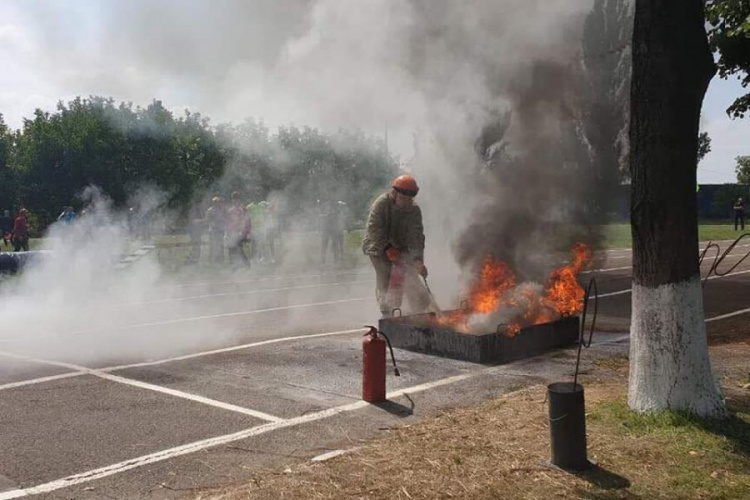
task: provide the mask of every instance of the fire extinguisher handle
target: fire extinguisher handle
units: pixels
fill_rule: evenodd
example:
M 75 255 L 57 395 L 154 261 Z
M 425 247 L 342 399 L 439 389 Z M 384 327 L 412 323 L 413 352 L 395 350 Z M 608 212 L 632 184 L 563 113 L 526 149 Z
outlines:
M 400 372 L 397 366 L 392 346 L 390 340 L 383 332 L 378 330 L 375 326 L 369 325 L 363 325 L 370 330 L 364 336 L 370 336 L 376 338 L 378 334 L 382 335 L 385 340 L 390 351 L 392 361 L 394 368 L 394 372 L 395 376 L 400 377 Z

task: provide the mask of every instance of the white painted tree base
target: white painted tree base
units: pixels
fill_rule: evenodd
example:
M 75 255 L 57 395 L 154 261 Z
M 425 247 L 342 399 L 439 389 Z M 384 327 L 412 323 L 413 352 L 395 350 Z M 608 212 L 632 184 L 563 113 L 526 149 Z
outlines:
M 708 352 L 704 320 L 703 299 L 700 277 L 696 276 L 689 281 L 652 288 L 633 284 L 630 350 L 629 401 L 630 408 L 638 412 L 651 412 L 663 410 L 684 411 L 701 416 L 718 417 L 725 415 L 725 404 L 712 374 Z

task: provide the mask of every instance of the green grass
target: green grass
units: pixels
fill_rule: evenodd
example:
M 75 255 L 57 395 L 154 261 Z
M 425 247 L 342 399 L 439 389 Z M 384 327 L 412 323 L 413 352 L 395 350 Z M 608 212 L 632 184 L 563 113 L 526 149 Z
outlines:
M 38 250 L 42 248 L 43 239 L 39 238 L 29 238 L 29 250 Z M 3 243 L 0 238 L 0 251 L 5 252 L 14 252 L 13 245 L 11 244 L 7 246 Z
M 665 412 L 648 415 L 640 415 L 630 411 L 625 400 L 619 399 L 615 401 L 595 405 L 587 416 L 592 428 L 598 428 L 603 433 L 627 445 L 618 447 L 617 465 L 621 469 L 637 470 L 640 463 L 659 464 L 658 475 L 654 469 L 647 473 L 650 477 L 649 482 L 633 488 L 632 493 L 642 494 L 644 498 L 690 498 L 729 499 L 750 498 L 750 414 L 735 412 L 726 420 L 701 419 L 678 413 Z
M 583 228 L 559 230 L 557 236 L 566 241 L 571 241 L 577 239 L 584 241 L 591 241 L 591 231 L 601 231 L 601 239 L 598 247 L 605 249 L 622 248 L 631 248 L 632 244 L 630 224 L 625 223 L 620 223 L 616 224 L 609 224 L 605 226 L 595 226 L 587 230 Z M 735 231 L 732 224 L 701 224 L 699 227 L 699 241 L 712 241 L 733 240 L 740 236 L 744 232 L 740 231 Z M 750 224 L 746 230 L 750 234 Z
M 610 224 L 603 227 L 603 248 L 629 248 L 632 246 L 631 229 L 629 224 Z
M 632 246 L 630 225 L 626 223 L 620 223 L 592 227 L 561 225 L 550 229 L 550 236 L 559 242 L 582 241 L 596 241 L 600 249 L 628 248 Z M 155 235 L 152 242 L 160 251 L 167 260 L 184 260 L 189 252 L 189 239 L 186 235 L 178 234 L 176 235 Z M 699 229 L 699 237 L 701 241 L 720 241 L 733 240 L 744 232 L 735 231 L 732 224 L 700 224 Z M 345 233 L 344 246 L 345 253 L 351 257 L 361 261 L 361 246 L 364 230 L 359 229 L 350 231 Z M 317 255 L 319 251 L 319 239 L 316 233 L 310 233 L 309 238 L 311 251 Z M 33 237 L 30 241 L 30 250 L 41 248 L 42 239 Z M 567 251 L 566 243 L 560 245 L 559 251 Z M 1 251 L 12 251 L 12 247 L 3 247 Z M 750 233 L 750 223 L 746 232 Z M 204 236 L 204 245 L 208 239 Z
M 701 241 L 708 241 L 733 240 L 746 232 L 750 233 L 750 226 L 748 226 L 746 231 L 735 231 L 733 224 L 719 224 L 715 225 L 705 224 L 699 225 L 699 236 Z M 746 239 L 742 241 L 748 241 Z

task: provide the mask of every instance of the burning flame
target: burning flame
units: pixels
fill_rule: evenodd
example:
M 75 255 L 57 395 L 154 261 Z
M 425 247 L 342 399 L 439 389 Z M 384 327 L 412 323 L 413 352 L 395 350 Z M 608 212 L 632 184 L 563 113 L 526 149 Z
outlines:
M 572 264 L 553 271 L 550 277 L 550 282 L 545 294 L 545 302 L 548 308 L 555 310 L 561 316 L 571 316 L 580 313 L 583 308 L 583 301 L 585 293 L 578 281 L 578 276 L 585 265 L 590 261 L 591 253 L 587 246 L 579 242 L 573 249 L 574 260 Z
M 591 252 L 586 245 L 579 243 L 572 248 L 572 263 L 555 270 L 550 275 L 542 293 L 535 287 L 528 284 L 517 285 L 515 274 L 505 262 L 498 262 L 489 257 L 485 259 L 477 280 L 471 287 L 468 294 L 468 308 L 436 318 L 439 324 L 452 327 L 460 331 L 469 331 L 469 322 L 483 316 L 488 318 L 495 313 L 506 310 L 515 312 L 512 318 L 506 325 L 506 335 L 513 336 L 518 334 L 522 327 L 553 321 L 563 316 L 571 316 L 582 312 L 585 292 L 578 282 L 578 275 L 591 259 Z
M 488 314 L 496 310 L 501 304 L 503 297 L 508 291 L 516 286 L 515 274 L 506 263 L 497 263 L 488 256 L 484 262 L 480 275 L 479 281 L 471 288 L 469 295 L 469 306 L 475 313 L 484 314 Z

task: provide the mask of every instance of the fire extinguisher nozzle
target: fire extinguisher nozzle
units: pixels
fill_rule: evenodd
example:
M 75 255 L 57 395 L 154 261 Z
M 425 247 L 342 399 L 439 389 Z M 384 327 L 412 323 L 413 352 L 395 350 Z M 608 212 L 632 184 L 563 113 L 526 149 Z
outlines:
M 400 375 L 400 373 L 398 369 L 399 368 L 395 368 L 394 372 L 396 377 L 399 377 Z

